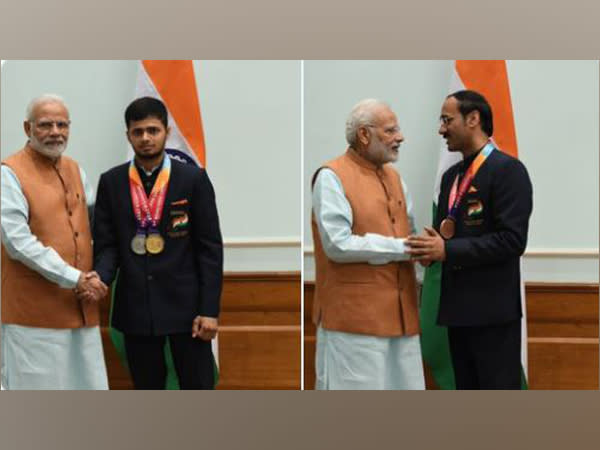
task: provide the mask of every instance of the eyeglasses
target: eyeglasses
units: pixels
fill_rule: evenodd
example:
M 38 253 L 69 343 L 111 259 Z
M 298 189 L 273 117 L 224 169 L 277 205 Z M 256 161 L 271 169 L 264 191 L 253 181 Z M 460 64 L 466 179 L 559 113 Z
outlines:
M 445 116 L 441 116 L 439 120 L 440 120 L 440 125 L 448 126 L 454 119 L 454 117 Z
M 33 124 L 39 129 L 43 131 L 49 131 L 53 130 L 54 126 L 56 126 L 58 130 L 63 132 L 69 129 L 71 122 L 69 121 L 50 121 L 42 120 L 37 122 L 32 121 Z
M 397 127 L 392 127 L 386 128 L 383 130 L 386 135 L 392 136 L 397 134 L 400 133 L 400 128 L 396 126 Z M 371 128 L 378 128 L 378 126 L 371 124 L 367 124 L 366 127 Z

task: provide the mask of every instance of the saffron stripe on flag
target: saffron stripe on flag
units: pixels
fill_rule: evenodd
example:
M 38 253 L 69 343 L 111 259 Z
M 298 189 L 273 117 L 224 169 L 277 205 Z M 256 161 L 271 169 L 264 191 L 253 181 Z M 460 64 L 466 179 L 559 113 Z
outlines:
M 194 153 L 202 167 L 205 167 L 205 147 L 200 108 L 192 60 L 143 60 L 142 65 L 151 80 L 159 96 L 165 104 L 173 121 L 177 124 L 179 130 L 186 142 L 190 151 Z

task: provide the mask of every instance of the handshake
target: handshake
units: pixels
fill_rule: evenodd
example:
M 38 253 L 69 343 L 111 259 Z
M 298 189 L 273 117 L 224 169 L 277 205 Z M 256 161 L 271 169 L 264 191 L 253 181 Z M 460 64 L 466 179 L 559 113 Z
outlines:
M 90 302 L 98 302 L 106 296 L 108 292 L 107 286 L 101 281 L 99 275 L 94 271 L 86 273 L 82 272 L 75 289 L 75 294 L 79 300 Z
M 406 239 L 405 244 L 407 248 L 406 253 L 408 253 L 413 261 L 418 261 L 422 266 L 427 267 L 438 260 L 442 262 L 446 260 L 445 246 L 445 242 L 441 235 L 433 228 L 429 227 L 425 227 L 424 232 L 420 235 L 411 235 Z

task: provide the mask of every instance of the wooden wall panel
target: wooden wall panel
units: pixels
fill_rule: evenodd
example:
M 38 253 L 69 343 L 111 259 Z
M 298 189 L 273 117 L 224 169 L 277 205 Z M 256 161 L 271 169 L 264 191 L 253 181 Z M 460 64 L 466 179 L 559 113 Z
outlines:
M 574 338 L 544 338 L 540 339 L 530 338 L 528 347 L 529 355 L 529 383 L 531 389 L 598 389 L 598 340 L 587 338 L 580 339 Z
M 598 285 L 572 284 L 527 283 L 526 288 L 528 332 L 528 368 L 530 389 L 598 389 L 599 345 L 599 308 Z M 305 323 L 305 389 L 314 389 L 314 367 L 315 329 L 310 320 L 310 316 L 314 292 L 314 283 L 305 283 L 304 289 L 305 311 L 304 319 Z M 427 385 L 432 386 L 431 377 L 427 376 Z
M 599 383 L 598 360 L 599 332 L 599 308 L 598 285 L 586 285 L 552 284 L 536 283 L 527 285 L 528 345 L 529 384 L 531 389 L 598 389 Z
M 257 327 L 223 327 L 219 339 L 220 379 L 217 389 L 300 389 L 300 326 L 291 326 Z
M 219 383 L 216 389 L 300 389 L 300 273 L 240 273 L 225 275 L 221 311 L 219 334 Z M 121 363 L 108 335 L 108 305 L 104 304 L 101 309 L 102 313 L 102 334 L 110 388 L 115 389 L 132 389 L 132 384 L 129 375 Z

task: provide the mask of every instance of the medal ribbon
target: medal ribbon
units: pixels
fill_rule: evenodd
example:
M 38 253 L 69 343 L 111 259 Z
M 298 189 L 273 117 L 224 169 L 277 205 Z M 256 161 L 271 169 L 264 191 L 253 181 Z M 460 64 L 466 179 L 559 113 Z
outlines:
M 494 147 L 490 141 L 485 146 L 473 161 L 467 170 L 459 186 L 458 185 L 458 173 L 456 176 L 453 183 L 450 194 L 448 207 L 449 211 L 448 216 L 454 220 L 456 219 L 457 215 L 458 207 L 464 195 L 470 186 L 472 181 L 484 162 L 494 149 Z
M 143 230 L 144 231 L 149 227 L 156 230 L 161 218 L 166 197 L 171 167 L 170 157 L 165 154 L 161 170 L 156 180 L 149 197 L 147 196 L 138 172 L 132 158 L 129 168 L 129 178 L 130 190 L 135 218 L 138 224 L 138 231 Z

